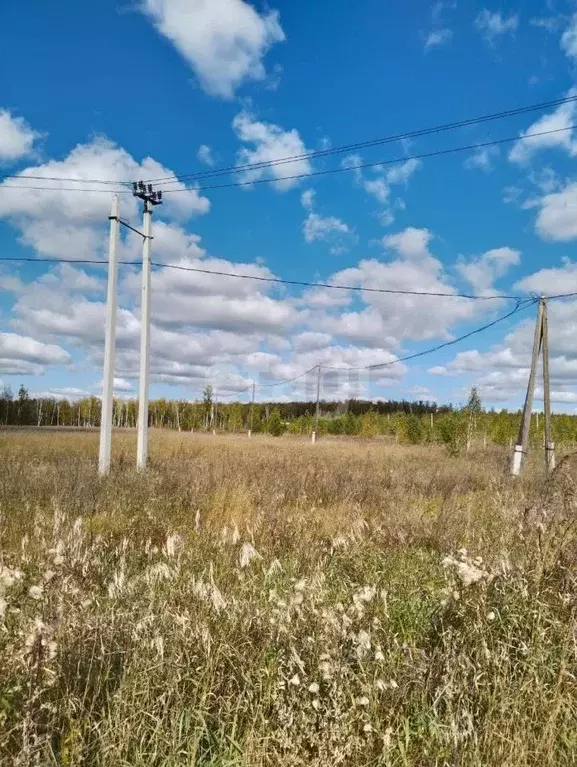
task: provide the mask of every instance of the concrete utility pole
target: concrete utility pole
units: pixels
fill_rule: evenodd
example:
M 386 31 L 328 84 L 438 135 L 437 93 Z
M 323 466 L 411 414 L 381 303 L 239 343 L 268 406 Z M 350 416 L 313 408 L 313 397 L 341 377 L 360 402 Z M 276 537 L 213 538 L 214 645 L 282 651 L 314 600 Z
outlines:
M 312 444 L 315 444 L 318 432 L 319 423 L 320 405 L 320 396 L 321 374 L 321 367 L 319 364 L 317 367 L 317 384 L 316 401 L 316 405 L 314 425 L 314 429 L 311 436 L 311 440 Z
M 117 306 L 118 258 L 118 245 L 120 224 L 119 213 L 119 195 L 113 195 L 110 218 L 108 272 L 107 301 L 107 310 L 105 334 L 104 363 L 102 391 L 99 460 L 99 474 L 106 475 L 110 470 L 113 405 L 114 370 Z
M 139 395 L 138 426 L 137 431 L 137 469 L 144 470 L 147 464 L 148 440 L 148 414 L 150 351 L 150 305 L 152 218 L 153 207 L 162 203 L 162 191 L 154 192 L 151 184 L 146 185 L 142 182 L 134 182 L 133 195 L 143 200 L 143 254 L 141 300 L 141 335 L 140 358 Z
M 253 429 L 254 421 L 254 415 L 255 393 L 255 383 L 253 380 L 252 387 L 252 396 L 250 410 L 250 417 L 248 434 L 248 438 L 251 438 Z
M 548 347 L 548 330 L 546 297 L 542 296 L 539 303 L 535 329 L 530 373 L 518 440 L 513 453 L 510 472 L 514 476 L 519 476 L 527 450 L 529 441 L 535 384 L 539 354 L 543 350 L 544 404 L 545 434 L 545 452 L 547 468 L 551 471 L 555 466 L 554 449 L 554 444 L 551 440 L 550 385 Z
M 546 466 L 548 471 L 552 471 L 555 467 L 555 446 L 551 439 L 551 415 L 550 392 L 549 358 L 548 341 L 548 311 L 545 297 L 542 297 L 543 308 L 542 327 L 542 343 L 543 365 L 544 393 L 544 431 L 545 453 Z

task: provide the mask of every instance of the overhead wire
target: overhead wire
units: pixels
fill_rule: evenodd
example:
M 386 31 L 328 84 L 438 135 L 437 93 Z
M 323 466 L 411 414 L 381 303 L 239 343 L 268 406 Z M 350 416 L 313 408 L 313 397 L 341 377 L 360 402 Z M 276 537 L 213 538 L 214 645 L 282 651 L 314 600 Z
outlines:
M 481 301 L 496 300 L 520 300 L 524 297 L 518 295 L 494 294 L 488 296 L 463 293 L 387 288 L 377 288 L 358 285 L 340 285 L 328 283 L 303 281 L 256 275 L 243 274 L 163 263 L 152 261 L 151 266 L 156 268 L 167 269 L 218 276 L 302 287 L 319 288 L 383 294 L 451 298 L 458 298 Z M 106 266 L 106 261 L 91 259 L 42 258 L 22 257 L 0 257 L 0 262 L 47 263 L 60 263 L 77 265 Z M 138 267 L 142 265 L 141 261 L 119 260 L 118 265 Z
M 521 141 L 560 133 L 575 130 L 577 125 L 571 125 L 560 128 L 553 129 L 461 146 L 384 160 L 337 167 L 275 178 L 264 178 L 221 184 L 188 187 L 177 189 L 163 189 L 163 195 L 187 192 L 200 192 L 226 188 L 245 187 L 251 187 L 256 185 L 277 183 L 280 181 L 299 180 L 345 172 L 356 171 L 374 167 L 381 167 L 404 163 L 410 160 L 417 160 L 443 156 Z M 134 194 L 129 189 L 93 189 L 73 187 L 51 187 L 8 184 L 4 182 L 0 186 L 0 190 L 11 189 L 23 189 L 33 191 L 56 192 L 95 193 Z
M 507 300 L 522 301 L 528 298 L 520 295 L 496 293 L 487 296 L 463 293 L 453 293 L 437 291 L 422 291 L 405 289 L 383 288 L 374 288 L 358 285 L 340 285 L 328 283 L 291 280 L 274 277 L 268 277 L 205 269 L 158 262 L 151 262 L 152 267 L 234 278 L 268 282 L 295 286 L 341 290 L 398 295 L 450 298 L 461 298 L 469 300 L 485 301 L 492 300 Z M 108 262 L 104 260 L 92 259 L 75 259 L 51 257 L 36 258 L 32 257 L 8 257 L 0 257 L 0 262 L 16 263 L 51 264 L 65 264 L 95 266 L 108 266 Z M 142 260 L 119 260 L 118 265 L 137 267 L 142 267 Z M 577 291 L 548 295 L 548 300 L 577 296 Z M 531 295 L 533 299 L 538 300 L 539 296 Z
M 415 130 L 403 132 L 365 141 L 356 142 L 329 148 L 311 151 L 266 161 L 233 165 L 190 173 L 169 175 L 152 179 L 145 179 L 145 183 L 173 183 L 184 180 L 193 180 L 268 168 L 294 162 L 319 158 L 370 148 L 397 141 L 416 138 L 525 114 L 564 105 L 577 101 L 577 94 L 565 97 L 472 117 Z M 1 179 L 23 179 L 61 181 L 110 185 L 132 185 L 133 180 L 93 179 L 79 179 L 75 177 L 36 175 L 25 173 L 0 174 Z
M 425 136 L 505 118 L 550 108 L 577 101 L 577 94 L 562 98 L 480 116 L 438 125 L 427 128 L 404 132 L 366 141 L 333 147 L 322 150 L 316 150 L 273 160 L 229 166 L 222 168 L 212 169 L 194 173 L 177 175 L 148 179 L 147 183 L 159 184 L 187 180 L 194 180 L 223 175 L 232 175 L 233 173 L 264 169 L 294 162 L 322 158 L 342 153 L 356 151 L 402 140 L 419 138 Z
M 533 297 L 530 297 L 519 301 L 513 310 L 486 324 L 470 331 L 458 337 L 421 351 L 383 363 L 378 363 L 366 366 L 355 367 L 351 366 L 339 367 L 321 366 L 321 369 L 330 370 L 374 370 L 379 369 L 427 355 L 456 344 L 472 336 L 480 333 L 500 323 L 505 321 L 522 310 L 536 304 L 541 299 Z
M 194 191 L 199 192 L 225 188 L 246 187 L 263 184 L 277 183 L 281 181 L 300 180 L 307 178 L 330 175 L 338 173 L 362 170 L 373 167 L 382 167 L 406 162 L 410 160 L 416 160 L 427 159 L 490 147 L 570 131 L 577 129 L 577 125 L 573 124 L 562 128 L 553 129 L 478 143 L 455 147 L 380 161 L 356 164 L 351 166 L 341 166 L 334 168 L 319 170 L 308 173 L 295 174 L 276 178 L 264 178 L 241 182 L 232 182 L 228 183 L 193 187 Z M 192 190 L 188 189 L 163 189 L 163 195 L 180 193 Z
M 293 382 L 317 370 L 340 371 L 376 370 L 421 357 L 435 352 L 458 343 L 495 326 L 505 321 L 519 312 L 537 303 L 540 299 L 536 297 L 520 299 L 514 309 L 492 321 L 474 329 L 456 338 L 421 351 L 385 362 L 364 366 L 330 366 L 318 364 L 289 379 L 271 383 L 263 384 L 254 383 L 255 388 L 261 389 L 285 385 Z M 242 393 L 253 387 L 252 382 L 248 387 L 237 392 L 232 392 L 225 396 L 233 396 L 237 393 Z

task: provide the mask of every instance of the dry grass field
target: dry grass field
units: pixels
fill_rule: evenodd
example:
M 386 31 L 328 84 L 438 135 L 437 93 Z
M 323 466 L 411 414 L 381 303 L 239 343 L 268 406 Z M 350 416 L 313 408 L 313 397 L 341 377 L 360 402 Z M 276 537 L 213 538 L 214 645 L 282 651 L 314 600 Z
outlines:
M 114 473 L 104 480 L 96 475 L 97 433 L 0 432 L 0 765 L 207 767 L 520 766 L 577 764 L 576 501 L 577 468 L 570 456 L 548 482 L 536 455 L 523 478 L 513 482 L 504 471 L 505 453 L 496 448 L 452 459 L 439 447 L 402 447 L 373 442 L 322 441 L 315 446 L 291 439 L 228 437 L 152 432 L 150 470 L 140 476 L 134 469 L 134 433 L 115 434 Z

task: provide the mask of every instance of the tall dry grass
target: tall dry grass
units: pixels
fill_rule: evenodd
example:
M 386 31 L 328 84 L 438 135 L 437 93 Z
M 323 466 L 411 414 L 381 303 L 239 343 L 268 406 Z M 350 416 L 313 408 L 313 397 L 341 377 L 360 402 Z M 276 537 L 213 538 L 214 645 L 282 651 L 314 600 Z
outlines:
M 201 437 L 154 432 L 149 472 L 134 472 L 133 434 L 115 434 L 115 471 L 105 480 L 96 475 L 97 434 L 0 433 L 0 546 L 0 763 L 22 765 L 119 765 L 228 767 L 404 765 L 573 765 L 577 763 L 577 675 L 575 620 L 575 496 L 571 458 L 548 483 L 536 461 L 522 480 L 513 483 L 504 471 L 504 453 L 496 450 L 453 459 L 437 448 L 403 448 L 373 443 L 325 442 L 315 445 L 287 440 Z

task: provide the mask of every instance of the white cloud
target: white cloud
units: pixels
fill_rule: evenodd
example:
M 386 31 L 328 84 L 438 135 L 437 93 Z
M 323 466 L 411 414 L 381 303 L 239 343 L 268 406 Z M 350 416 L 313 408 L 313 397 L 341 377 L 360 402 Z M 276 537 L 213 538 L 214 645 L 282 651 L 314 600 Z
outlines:
M 114 377 L 113 381 L 114 391 L 116 393 L 127 393 L 134 392 L 134 384 L 124 378 Z M 103 383 L 102 379 L 96 384 L 95 388 L 101 392 Z
M 303 223 L 303 232 L 306 243 L 311 243 L 317 241 L 323 241 L 329 243 L 333 254 L 339 254 L 348 251 L 348 246 L 358 239 L 352 229 L 340 219 L 334 216 L 323 216 L 314 212 L 315 190 L 306 190 L 301 195 L 301 204 L 309 213 Z
M 312 211 L 305 220 L 303 224 L 303 233 L 307 243 L 311 243 L 318 240 L 331 241 L 335 239 L 339 239 L 339 235 L 350 235 L 351 231 L 348 225 L 338 218 L 333 216 L 322 216 Z
M 0 163 L 7 163 L 15 161 L 31 154 L 34 143 L 41 135 L 33 130 L 25 120 L 21 117 L 14 116 L 6 109 L 0 109 Z
M 420 229 L 413 227 L 409 227 L 404 230 L 395 234 L 385 236 L 382 241 L 384 245 L 396 251 L 405 259 L 411 261 L 429 261 L 432 257 L 429 248 L 429 244 L 433 237 L 432 233 L 427 229 Z
M 577 59 L 577 12 L 572 17 L 569 25 L 565 30 L 561 38 L 561 47 L 567 56 L 573 59 Z
M 429 370 L 429 372 L 449 376 L 471 375 L 476 385 L 480 387 L 483 397 L 491 400 L 519 404 L 526 390 L 533 343 L 536 307 L 533 307 L 523 320 L 518 323 L 506 336 L 503 342 L 494 346 L 487 351 L 472 349 L 459 353 L 443 368 Z M 575 337 L 577 333 L 577 302 L 573 300 L 550 302 L 548 307 L 549 315 L 549 338 L 551 380 L 556 402 L 572 401 L 576 393 L 569 391 L 577 386 L 577 354 L 575 344 Z M 565 289 L 570 291 L 577 282 L 576 265 L 567 261 L 563 269 L 545 269 L 523 279 L 514 287 L 530 290 L 554 292 L 562 282 L 564 271 L 566 278 Z M 542 398 L 542 390 L 536 390 L 536 399 Z
M 315 190 L 309 189 L 302 192 L 301 197 L 301 203 L 304 208 L 308 211 L 312 211 L 314 207 L 314 200 L 316 195 Z
M 76 387 L 57 387 L 44 391 L 36 391 L 32 393 L 35 397 L 59 400 L 77 400 L 91 395 L 91 393 L 87 390 Z
M 407 186 L 410 179 L 416 170 L 420 168 L 422 164 L 420 160 L 412 158 L 386 169 L 383 165 L 373 168 L 374 177 L 367 177 L 363 172 L 361 155 L 353 154 L 345 157 L 341 163 L 342 167 L 352 169 L 355 183 L 376 199 L 384 207 L 380 214 L 380 220 L 383 225 L 390 225 L 394 220 L 394 210 L 405 208 L 404 201 L 397 199 L 394 203 L 390 204 L 391 187 L 395 185 Z
M 555 148 L 563 149 L 572 157 L 577 156 L 577 144 L 573 137 L 573 131 L 568 129 L 577 122 L 577 102 L 568 102 L 559 106 L 550 114 L 543 116 L 536 121 L 525 131 L 520 133 L 520 137 L 529 136 L 515 143 L 509 154 L 509 160 L 519 164 L 526 164 L 537 151 Z M 573 88 L 567 93 L 567 97 L 577 96 L 577 89 Z M 558 131 L 544 135 L 530 135 L 538 133 L 544 133 L 548 131 Z
M 577 182 L 571 182 L 561 191 L 544 195 L 538 202 L 539 208 L 536 221 L 536 231 L 543 239 L 564 242 L 577 238 Z
M 402 184 L 406 185 L 415 171 L 421 167 L 421 161 L 415 158 L 411 158 L 391 168 L 386 172 L 386 179 L 389 185 Z
M 535 27 L 543 29 L 548 33 L 556 32 L 562 25 L 564 21 L 563 15 L 557 15 L 555 16 L 534 17 L 530 19 L 530 24 Z
M 493 170 L 493 165 L 492 160 L 500 155 L 499 147 L 495 146 L 489 146 L 480 148 L 474 152 L 471 156 L 466 159 L 464 163 L 464 167 L 471 169 L 478 169 L 488 173 Z
M 266 75 L 262 59 L 272 45 L 286 39 L 279 20 L 278 12 L 272 10 L 260 15 L 251 4 L 242 0 L 143 0 L 142 9 L 150 17 L 158 31 L 169 40 L 193 69 L 203 89 L 208 93 L 226 98 L 232 98 L 237 88 L 247 80 L 259 81 L 264 79 Z
M 492 12 L 485 8 L 481 10 L 475 19 L 474 25 L 488 43 L 492 45 L 498 37 L 502 36 L 508 33 L 514 33 L 518 27 L 519 19 L 518 14 L 513 14 L 506 19 L 499 11 Z
M 447 44 L 453 38 L 453 33 L 451 29 L 447 28 L 439 28 L 437 29 L 433 29 L 426 37 L 424 46 L 426 51 L 427 51 L 435 47 L 440 47 Z
M 511 266 L 517 266 L 520 262 L 520 252 L 506 246 L 489 250 L 477 258 L 466 261 L 462 259 L 457 263 L 457 269 L 461 275 L 474 289 L 477 294 L 481 295 L 494 293 L 493 286 L 494 282 L 505 275 Z
M 203 163 L 211 167 L 215 166 L 215 161 L 213 156 L 211 147 L 203 143 L 199 148 L 197 154 L 197 158 Z
M 389 349 L 399 347 L 403 340 L 422 341 L 437 338 L 448 339 L 455 324 L 475 319 L 479 312 L 490 311 L 490 307 L 458 297 L 440 299 L 435 297 L 366 292 L 361 292 L 360 296 L 367 307 L 333 315 L 330 305 L 318 311 L 311 320 L 317 330 L 369 347 Z M 398 256 L 390 261 L 363 260 L 355 267 L 343 270 L 330 277 L 330 282 L 334 284 L 397 290 L 438 292 L 451 294 L 457 292 L 449 281 L 441 262 L 432 255 L 429 246 L 434 236 L 428 229 L 409 228 L 383 238 L 381 243 Z
M 21 242 L 33 248 L 39 254 L 54 257 L 89 259 L 104 259 L 107 243 L 108 216 L 110 211 L 111 194 L 103 193 L 103 187 L 88 182 L 94 178 L 103 178 L 118 183 L 132 179 L 171 176 L 172 172 L 150 157 L 139 163 L 126 151 L 104 137 L 98 137 L 87 144 L 78 144 L 63 161 L 50 160 L 41 165 L 29 167 L 20 172 L 23 179 L 33 176 L 64 177 L 79 180 L 81 188 L 94 191 L 78 193 L 74 182 L 67 182 L 65 188 L 50 181 L 31 182 L 31 186 L 49 187 L 49 191 L 26 188 L 13 189 L 0 196 L 0 218 L 6 218 L 20 233 Z M 178 193 L 165 195 L 162 214 L 184 219 L 209 212 L 210 202 L 193 189 L 188 190 L 179 182 L 170 188 L 179 189 Z M 138 204 L 132 194 L 121 195 L 121 215 L 135 221 L 140 215 Z M 26 187 L 26 181 L 21 179 L 20 184 Z
M 0 332 L 0 371 L 7 374 L 40 374 L 44 372 L 45 366 L 61 365 L 67 363 L 70 359 L 70 355 L 62 347 L 52 344 L 45 344 L 31 337 L 10 333 Z
M 332 336 L 326 333 L 322 333 L 313 331 L 306 331 L 299 334 L 292 339 L 292 342 L 295 349 L 300 352 L 304 352 L 313 351 L 326 348 L 329 346 L 332 340 Z
M 533 293 L 551 295 L 568 292 L 577 292 L 577 263 L 565 257 L 562 267 L 551 267 L 542 269 L 521 279 L 514 285 L 514 289 Z
M 286 191 L 300 184 L 300 179 L 286 178 L 292 176 L 306 176 L 313 171 L 308 159 L 302 157 L 309 153 L 297 129 L 286 131 L 276 124 L 259 121 L 246 110 L 236 116 L 233 121 L 233 129 L 241 141 L 255 145 L 252 149 L 244 147 L 237 154 L 238 165 L 253 164 L 265 164 L 263 167 L 249 169 L 240 174 L 243 181 L 252 182 L 268 177 L 275 181 L 274 186 L 278 191 Z M 266 164 L 291 157 L 303 158 L 269 167 Z
M 425 53 L 434 47 L 439 47 L 447 44 L 453 38 L 453 31 L 445 25 L 444 19 L 447 11 L 456 9 L 456 2 L 449 0 L 439 0 L 432 5 L 431 13 L 432 29 L 424 38 L 424 45 Z

